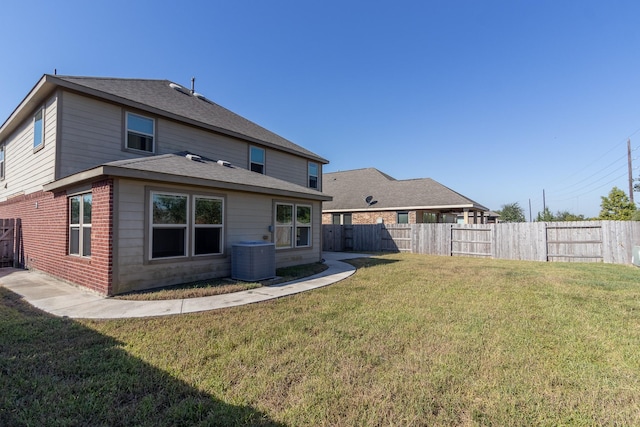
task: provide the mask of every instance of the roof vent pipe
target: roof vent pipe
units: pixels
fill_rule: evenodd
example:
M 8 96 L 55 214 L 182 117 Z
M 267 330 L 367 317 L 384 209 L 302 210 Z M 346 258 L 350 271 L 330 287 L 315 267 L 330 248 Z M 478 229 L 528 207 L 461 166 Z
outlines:
M 193 94 L 195 91 L 195 77 L 192 77 L 191 80 L 191 93 Z

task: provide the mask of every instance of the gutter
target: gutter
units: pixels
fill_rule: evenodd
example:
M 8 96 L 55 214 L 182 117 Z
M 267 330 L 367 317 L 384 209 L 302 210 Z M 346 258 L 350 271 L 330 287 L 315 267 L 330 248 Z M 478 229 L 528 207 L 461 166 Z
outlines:
M 112 177 L 117 178 L 124 178 L 162 182 L 192 186 L 207 187 L 228 190 L 306 199 L 321 201 L 331 201 L 332 197 L 319 192 L 300 192 L 269 187 L 265 187 L 193 177 L 132 169 L 106 165 L 102 165 L 95 168 L 54 181 L 43 186 L 44 191 L 53 192 L 99 179 Z

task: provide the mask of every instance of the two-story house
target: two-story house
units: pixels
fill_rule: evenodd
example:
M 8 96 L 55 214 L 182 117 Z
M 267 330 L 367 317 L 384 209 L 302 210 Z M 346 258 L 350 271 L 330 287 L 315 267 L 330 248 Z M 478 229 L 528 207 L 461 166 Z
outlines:
M 230 275 L 232 244 L 245 241 L 272 242 L 275 246 L 275 265 L 281 267 L 321 261 L 321 203 L 332 198 L 322 193 L 322 169 L 325 159 L 220 106 L 194 91 L 166 80 L 119 79 L 44 75 L 0 127 L 0 218 L 16 218 L 17 225 L 15 262 L 20 266 L 36 269 L 107 295 Z

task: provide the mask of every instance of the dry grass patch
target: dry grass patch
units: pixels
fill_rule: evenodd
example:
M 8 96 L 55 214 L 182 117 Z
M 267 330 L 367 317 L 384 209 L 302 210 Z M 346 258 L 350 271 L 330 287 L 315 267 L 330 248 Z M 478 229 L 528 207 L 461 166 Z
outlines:
M 324 263 L 313 263 L 305 265 L 276 269 L 276 278 L 257 282 L 247 282 L 225 278 L 218 278 L 141 291 L 132 292 L 115 296 L 116 299 L 135 300 L 163 300 L 193 298 L 225 294 L 258 288 L 264 286 L 276 284 L 307 277 L 322 272 L 328 268 Z

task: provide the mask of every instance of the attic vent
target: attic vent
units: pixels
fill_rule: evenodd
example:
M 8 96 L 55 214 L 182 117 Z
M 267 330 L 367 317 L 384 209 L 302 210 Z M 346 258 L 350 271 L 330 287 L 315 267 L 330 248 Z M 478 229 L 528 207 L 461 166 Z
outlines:
M 186 154 L 186 158 L 193 161 L 202 161 L 202 158 L 200 156 L 192 154 Z
M 199 99 L 208 103 L 212 103 L 213 102 L 208 99 L 202 94 L 195 92 L 193 92 L 193 96 L 194 96 Z
M 227 161 L 223 160 L 218 160 L 217 163 L 218 164 L 222 166 L 228 167 L 232 167 L 231 163 Z
M 169 86 L 173 89 L 178 91 L 184 94 L 189 94 L 189 90 L 179 85 L 174 83 L 170 83 Z

